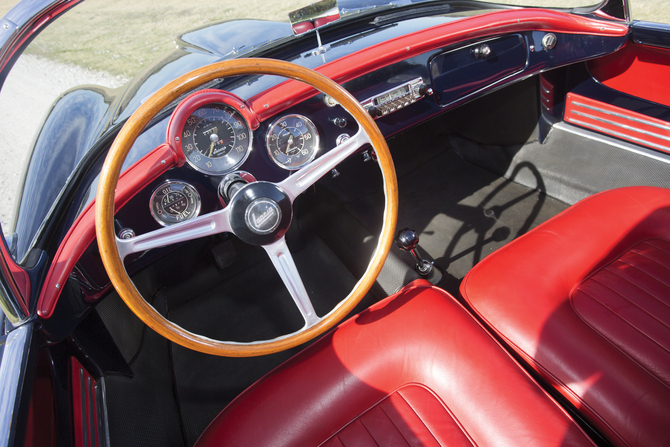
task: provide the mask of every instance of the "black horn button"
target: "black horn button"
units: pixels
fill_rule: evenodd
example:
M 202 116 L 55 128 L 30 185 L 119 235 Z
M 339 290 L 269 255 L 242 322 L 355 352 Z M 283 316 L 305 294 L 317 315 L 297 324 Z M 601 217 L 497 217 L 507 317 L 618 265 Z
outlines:
M 230 204 L 230 222 L 233 233 L 245 242 L 254 245 L 268 245 L 280 239 L 286 232 L 290 225 L 292 217 L 291 202 L 284 192 L 274 184 L 266 182 L 254 182 L 246 185 L 235 194 Z

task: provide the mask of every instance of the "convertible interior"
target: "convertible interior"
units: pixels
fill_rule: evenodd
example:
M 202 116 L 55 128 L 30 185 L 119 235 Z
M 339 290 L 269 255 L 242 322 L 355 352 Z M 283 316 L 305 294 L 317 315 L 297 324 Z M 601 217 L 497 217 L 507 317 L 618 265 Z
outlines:
M 658 446 L 670 444 L 670 110 L 668 32 L 628 23 L 615 8 L 595 8 L 578 14 L 544 9 L 472 8 L 465 2 L 446 2 L 458 12 L 386 16 L 349 23 L 330 21 L 319 30 L 319 48 L 309 37 L 179 73 L 146 94 L 147 75 L 122 97 L 106 132 L 91 147 L 55 204 L 63 217 L 13 252 L 22 265 L 37 265 L 35 241 L 50 255 L 42 287 L 26 305 L 36 309 L 40 329 L 23 446 L 214 446 L 575 445 Z M 69 109 L 65 94 L 48 119 L 54 126 Z M 201 56 L 194 33 L 184 59 Z M 33 159 L 51 148 L 38 137 Z M 16 227 L 29 220 L 30 210 L 20 208 Z M 28 177 L 23 195 L 39 193 Z

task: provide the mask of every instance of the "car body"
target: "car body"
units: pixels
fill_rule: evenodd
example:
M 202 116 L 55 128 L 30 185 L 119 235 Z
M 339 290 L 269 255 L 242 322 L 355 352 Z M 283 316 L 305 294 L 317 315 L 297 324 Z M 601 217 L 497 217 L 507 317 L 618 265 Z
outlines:
M 96 190 L 105 158 L 124 125 L 170 83 L 218 62 L 266 58 L 286 61 L 316 71 L 342 85 L 369 113 L 391 148 L 400 194 L 398 227 L 413 227 L 421 237 L 420 253 L 438 266 L 432 279 L 455 296 L 466 272 L 491 252 L 585 197 L 610 188 L 632 185 L 669 186 L 670 137 L 670 29 L 667 25 L 631 21 L 626 0 L 606 0 L 592 7 L 553 10 L 464 1 L 375 3 L 344 1 L 288 23 L 247 20 L 223 22 L 179 35 L 175 49 L 116 90 L 93 86 L 70 89 L 56 100 L 37 135 L 17 206 L 15 226 L 2 245 L 3 350 L 1 367 L 0 438 L 1 445 L 192 445 L 211 419 L 241 391 L 300 349 L 301 343 L 284 352 L 248 359 L 220 358 L 190 351 L 157 335 L 129 311 L 112 286 L 95 235 Z M 232 184 L 241 180 L 280 183 L 354 136 L 361 125 L 331 97 L 299 82 L 266 75 L 241 75 L 222 79 L 214 77 L 177 94 L 165 105 L 156 107 L 128 148 L 112 207 L 116 206 L 112 227 L 118 238 L 129 239 L 226 208 L 233 200 Z M 207 337 L 240 341 L 275 339 L 301 328 L 289 295 L 264 252 L 230 234 L 211 234 L 189 242 L 175 237 L 168 246 L 128 250 L 125 269 L 159 315 Z M 296 201 L 287 219 L 286 239 L 297 265 L 318 314 L 327 314 L 356 284 L 376 250 L 377 233 L 384 227 L 384 190 L 376 150 L 362 143 L 350 157 L 331 169 Z M 0 82 L 4 82 L 20 54 L 43 27 L 79 2 L 25 0 L 6 15 L 0 33 Z M 393 249 L 356 312 L 418 278 L 411 254 Z M 269 207 L 250 219 L 262 234 Z

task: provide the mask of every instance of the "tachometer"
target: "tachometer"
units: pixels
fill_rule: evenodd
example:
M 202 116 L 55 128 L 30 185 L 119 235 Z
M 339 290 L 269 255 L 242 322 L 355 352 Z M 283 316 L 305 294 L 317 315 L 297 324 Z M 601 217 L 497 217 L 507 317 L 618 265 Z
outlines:
M 196 169 L 207 174 L 222 174 L 233 170 L 241 165 L 248 157 L 251 147 L 251 132 L 245 120 L 237 110 L 226 104 L 209 104 L 195 110 L 187 119 L 182 131 L 182 147 L 188 163 Z
M 313 160 L 319 148 L 319 135 L 317 130 L 313 123 L 306 117 L 299 115 L 286 115 L 275 121 L 270 127 L 267 134 L 266 141 L 267 146 L 270 156 L 275 163 L 284 169 L 293 170 L 297 170 Z
M 155 220 L 163 226 L 167 226 L 194 218 L 199 214 L 201 203 L 199 194 L 194 187 L 187 183 L 176 181 L 166 181 L 153 191 L 150 201 L 150 207 L 151 213 Z

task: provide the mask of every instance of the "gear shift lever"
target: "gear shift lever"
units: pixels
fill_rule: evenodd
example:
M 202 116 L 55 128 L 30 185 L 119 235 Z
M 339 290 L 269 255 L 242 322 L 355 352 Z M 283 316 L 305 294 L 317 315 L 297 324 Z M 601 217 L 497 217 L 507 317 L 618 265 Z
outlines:
M 434 267 L 432 263 L 422 258 L 417 251 L 417 246 L 419 242 L 419 237 L 412 229 L 404 228 L 398 232 L 396 239 L 397 246 L 402 250 L 411 253 L 416 262 L 415 270 L 423 277 L 428 277 L 433 273 Z

